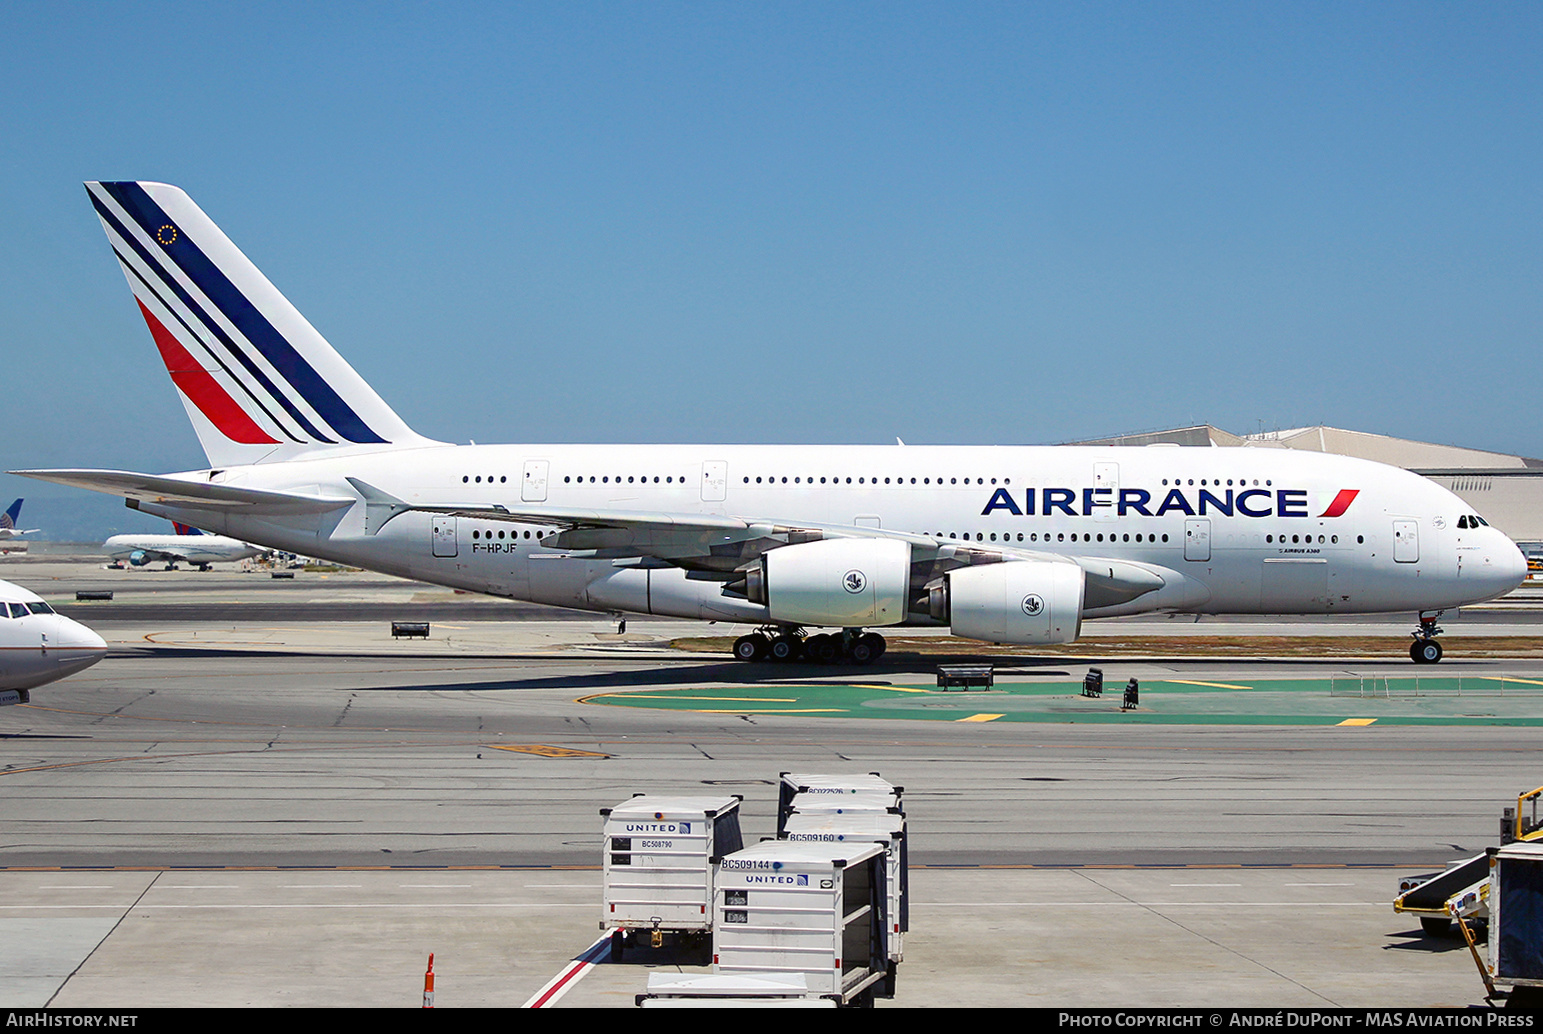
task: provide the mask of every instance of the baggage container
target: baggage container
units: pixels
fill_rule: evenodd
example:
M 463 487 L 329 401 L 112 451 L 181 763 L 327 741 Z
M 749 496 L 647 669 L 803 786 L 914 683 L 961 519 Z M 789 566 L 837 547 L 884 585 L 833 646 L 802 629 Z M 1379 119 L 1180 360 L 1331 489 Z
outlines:
M 810 995 L 802 974 L 789 974 L 774 980 L 724 976 L 683 976 L 673 973 L 651 973 L 647 991 L 634 997 L 640 1008 L 835 1008 L 839 1003 L 831 997 Z
M 1494 982 L 1511 984 L 1515 988 L 1533 989 L 1525 997 L 1535 1004 L 1538 1000 L 1537 989 L 1543 989 L 1543 842 L 1518 842 L 1489 850 L 1490 876 L 1488 899 L 1490 922 L 1488 943 L 1489 973 Z M 1514 989 L 1511 997 L 1519 997 Z
M 838 796 L 848 794 L 888 794 L 900 799 L 903 795 L 903 787 L 897 787 L 884 780 L 879 773 L 816 774 L 784 772 L 780 776 L 777 831 L 779 836 L 796 795 L 802 794 Z
M 888 972 L 880 996 L 890 998 L 894 997 L 897 964 L 903 960 L 903 937 L 908 928 L 909 895 L 907 842 L 905 832 L 905 816 L 887 811 L 883 812 L 827 813 L 794 813 L 789 816 L 783 838 L 791 842 L 820 843 L 829 847 L 868 842 L 880 844 L 885 849 L 886 915 L 888 923 Z
M 830 995 L 846 1006 L 871 1006 L 876 987 L 889 975 L 885 849 L 876 843 L 837 844 L 770 840 L 721 858 L 716 864 L 713 939 L 713 969 L 715 974 L 768 979 L 802 973 L 811 996 Z
M 612 930 L 612 959 L 620 960 L 628 932 L 648 931 L 652 947 L 660 947 L 667 932 L 704 937 L 712 926 L 713 860 L 744 847 L 739 822 L 739 796 L 677 796 L 639 795 L 613 808 L 603 809 L 603 885 L 601 930 Z

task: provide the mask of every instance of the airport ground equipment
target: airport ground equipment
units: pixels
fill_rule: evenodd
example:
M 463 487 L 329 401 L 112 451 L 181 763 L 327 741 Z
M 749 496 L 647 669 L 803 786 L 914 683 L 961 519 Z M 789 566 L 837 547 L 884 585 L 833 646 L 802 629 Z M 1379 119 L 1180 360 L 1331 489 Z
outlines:
M 428 638 L 430 633 L 430 622 L 424 621 L 402 621 L 392 620 L 391 625 L 391 632 L 393 639 L 405 637 L 410 638 Z
M 1417 915 L 1425 932 L 1434 936 L 1446 932 L 1455 918 L 1482 924 L 1489 919 L 1487 903 L 1490 869 L 1487 853 L 1452 863 L 1443 871 L 1400 878 L 1394 912 Z M 1504 808 L 1501 821 L 1501 843 L 1543 841 L 1543 823 L 1537 816 L 1537 803 L 1543 792 L 1542 787 L 1518 795 L 1516 808 Z
M 1103 672 L 1101 668 L 1090 668 L 1083 680 L 1081 696 L 1097 699 L 1101 697 L 1103 686 Z
M 647 991 L 636 996 L 635 1002 L 641 1008 L 835 1008 L 839 1003 L 831 997 L 810 996 L 803 973 L 783 975 L 775 979 L 755 978 L 722 975 L 686 976 L 670 973 L 651 973 Z
M 620 960 L 627 935 L 647 930 L 653 947 L 661 946 L 666 933 L 704 938 L 712 927 L 713 859 L 742 849 L 738 796 L 669 796 L 640 794 L 613 808 L 603 808 L 603 912 L 599 929 L 612 931 L 612 959 Z
M 878 772 L 862 773 L 809 773 L 781 772 L 779 784 L 778 815 L 777 830 L 780 838 L 787 816 L 791 811 L 794 797 L 800 794 L 837 797 L 864 793 L 893 795 L 900 803 L 905 789 L 887 782 Z
M 844 1006 L 871 1006 L 875 992 L 888 975 L 888 961 L 884 847 L 874 843 L 838 845 L 768 840 L 719 859 L 715 867 L 715 921 L 713 929 L 713 970 L 715 974 L 776 979 L 789 974 L 804 974 L 810 996 L 832 995 Z
M 1543 795 L 1543 786 L 1519 795 L 1515 809 L 1505 809 L 1502 814 L 1501 831 L 1501 841 L 1502 845 L 1514 842 L 1543 839 L 1543 820 L 1538 819 L 1538 801 Z
M 903 960 L 903 943 L 909 924 L 908 848 L 904 816 L 896 812 L 803 813 L 795 811 L 788 819 L 782 838 L 792 842 L 821 843 L 831 847 L 868 842 L 877 843 L 884 847 L 886 881 L 889 967 L 881 996 L 894 998 L 897 965 Z
M 838 796 L 806 793 L 798 794 L 792 798 L 787 817 L 796 814 L 830 814 L 834 815 L 872 813 L 883 813 L 903 814 L 900 796 L 878 792 L 864 792 Z M 786 816 L 782 824 L 786 825 Z M 782 832 L 779 828 L 779 838 Z
M 96 601 L 111 601 L 114 597 L 114 590 L 77 590 L 75 596 L 77 602 Z
M 1122 710 L 1129 710 L 1136 709 L 1139 705 L 1139 683 L 1136 677 L 1131 677 L 1125 688 L 1122 701 Z
M 1508 1006 L 1534 1008 L 1543 1002 L 1543 842 L 1520 842 L 1492 848 L 1487 852 L 1490 923 L 1487 969 L 1480 967 L 1493 998 L 1496 984 L 1510 984 Z
M 954 689 L 967 690 L 972 688 L 991 689 L 994 685 L 994 667 L 988 664 L 940 665 L 937 670 L 937 687 L 945 691 Z
M 1488 879 L 1487 855 L 1481 854 L 1474 857 L 1454 862 L 1442 871 L 1401 878 L 1399 885 L 1399 893 L 1394 902 L 1394 912 L 1417 915 L 1426 934 L 1438 935 L 1450 929 L 1452 915 L 1447 905 L 1450 900 L 1461 897 Z M 1473 918 L 1482 918 L 1482 913 L 1472 912 Z

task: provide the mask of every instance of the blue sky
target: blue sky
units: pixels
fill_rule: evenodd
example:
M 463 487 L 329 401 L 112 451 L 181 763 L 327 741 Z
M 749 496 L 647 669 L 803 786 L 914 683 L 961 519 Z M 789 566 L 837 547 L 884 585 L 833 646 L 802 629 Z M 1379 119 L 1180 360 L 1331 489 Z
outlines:
M 1543 6 L 1535 4 L 960 3 L 576 4 L 7 4 L 0 8 L 0 170 L 7 241 L 0 254 L 5 466 L 199 467 L 203 457 L 80 185 L 82 179 L 158 179 L 183 186 L 417 431 L 450 441 L 624 441 L 1041 443 L 1206 421 L 1240 432 L 1315 423 L 1543 456 L 1536 373 L 1543 271 Z M 61 492 L 0 474 L 0 498 Z

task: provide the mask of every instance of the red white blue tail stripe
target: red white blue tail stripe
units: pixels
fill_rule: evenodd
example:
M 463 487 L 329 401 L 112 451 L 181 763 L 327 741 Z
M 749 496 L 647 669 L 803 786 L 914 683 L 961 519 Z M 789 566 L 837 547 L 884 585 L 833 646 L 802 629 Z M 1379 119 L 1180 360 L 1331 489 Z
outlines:
M 162 183 L 90 182 L 86 187 L 167 369 L 182 397 L 212 465 L 292 458 L 301 451 L 319 447 L 370 446 L 422 442 L 182 190 Z

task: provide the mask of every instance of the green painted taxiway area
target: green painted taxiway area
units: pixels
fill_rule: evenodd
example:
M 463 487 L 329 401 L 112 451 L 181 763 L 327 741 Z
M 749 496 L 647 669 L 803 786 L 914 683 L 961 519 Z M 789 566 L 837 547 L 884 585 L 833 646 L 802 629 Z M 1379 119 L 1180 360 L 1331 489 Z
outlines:
M 1364 726 L 1375 725 L 1543 725 L 1543 680 L 1501 676 L 1340 678 L 1261 680 L 1230 682 L 1190 680 L 1144 680 L 1139 685 L 1137 706 L 1124 708 L 1125 682 L 1107 683 L 1101 697 L 1083 696 L 1081 681 L 998 681 L 991 690 L 943 691 L 932 685 L 884 681 L 810 681 L 776 685 L 736 684 L 610 692 L 581 698 L 586 704 L 683 710 L 709 713 L 824 718 L 880 718 L 962 722 L 994 722 Z

